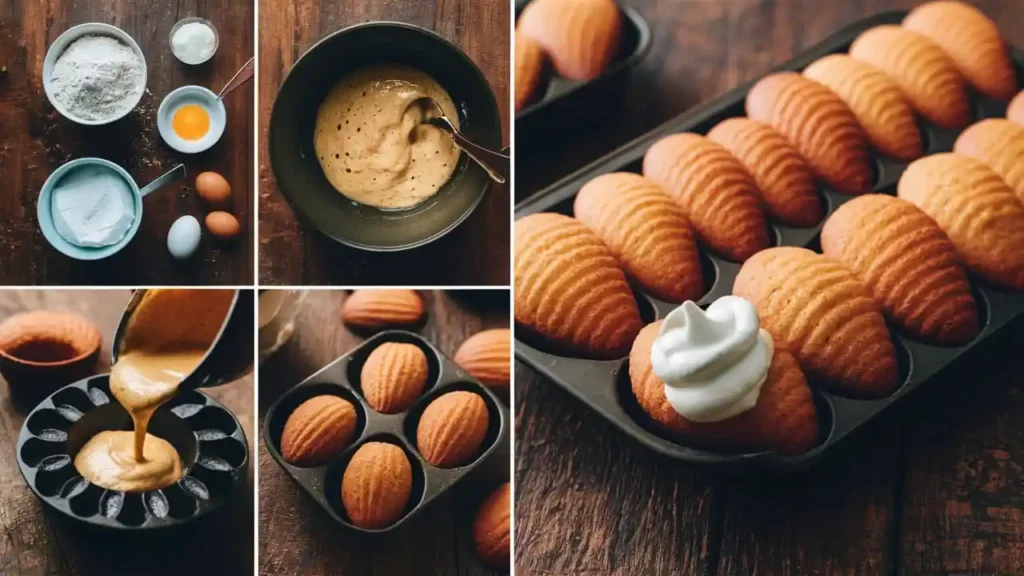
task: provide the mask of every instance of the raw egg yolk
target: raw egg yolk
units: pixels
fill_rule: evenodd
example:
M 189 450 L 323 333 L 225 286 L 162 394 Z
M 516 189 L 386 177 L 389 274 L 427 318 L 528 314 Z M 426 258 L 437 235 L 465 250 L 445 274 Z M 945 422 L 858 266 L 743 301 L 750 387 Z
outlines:
M 210 119 L 208 114 L 205 109 L 198 105 L 194 104 L 187 104 L 178 109 L 173 116 L 172 121 L 172 127 L 175 133 L 184 140 L 197 140 L 202 138 L 208 131 L 210 127 Z

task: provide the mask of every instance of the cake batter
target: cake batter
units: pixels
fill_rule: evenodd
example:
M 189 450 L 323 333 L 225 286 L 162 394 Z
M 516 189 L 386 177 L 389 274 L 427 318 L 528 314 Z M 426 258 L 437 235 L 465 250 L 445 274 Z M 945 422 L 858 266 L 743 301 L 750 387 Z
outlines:
M 387 209 L 400 209 L 412 207 L 433 196 L 453 175 L 461 152 L 449 136 L 434 126 L 422 124 L 426 112 L 412 102 L 427 95 L 437 101 L 447 117 L 458 127 L 458 115 L 452 99 L 436 80 L 419 70 L 403 65 L 392 64 L 357 69 L 337 83 L 320 106 L 315 127 L 314 146 L 318 159 L 327 179 L 340 193 L 359 203 Z
M 90 482 L 109 489 L 137 492 L 159 489 L 174 483 L 183 476 L 183 468 L 179 454 L 170 443 L 147 433 L 149 421 L 156 410 L 175 395 L 182 381 L 197 368 L 216 338 L 233 302 L 234 292 L 230 290 L 149 290 L 128 322 L 121 354 L 111 371 L 110 382 L 111 395 L 126 408 L 133 421 L 133 431 L 103 431 L 89 440 L 75 457 L 75 468 Z

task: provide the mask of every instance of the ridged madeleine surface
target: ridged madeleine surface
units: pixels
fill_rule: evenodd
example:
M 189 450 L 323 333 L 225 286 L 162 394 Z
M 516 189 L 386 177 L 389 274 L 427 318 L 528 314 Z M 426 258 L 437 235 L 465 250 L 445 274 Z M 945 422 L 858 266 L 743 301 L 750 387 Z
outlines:
M 752 302 L 760 314 L 762 325 L 781 344 L 788 347 L 808 376 L 825 382 L 838 391 L 865 396 L 884 396 L 897 386 L 898 368 L 894 349 L 879 306 L 873 299 L 867 287 L 840 263 L 806 249 L 793 247 L 777 247 L 761 252 L 744 263 L 735 281 L 733 293 Z
M 741 162 L 752 175 L 769 214 L 783 223 L 799 227 L 809 227 L 817 224 L 823 216 L 823 207 L 815 184 L 814 173 L 808 163 L 792 144 L 779 132 L 767 124 L 744 117 L 736 117 L 725 120 L 714 127 L 707 135 L 709 139 L 723 146 Z
M 1008 106 L 1006 115 L 1007 119 L 1020 125 L 1024 125 L 1024 92 L 1020 92 L 1013 99 Z
M 898 184 L 898 196 L 916 205 L 937 222 L 956 247 L 959 257 L 969 270 L 992 283 L 1014 290 L 1024 290 L 1024 207 L 1009 186 L 992 170 L 980 161 L 958 153 L 945 153 L 925 157 L 910 164 L 903 174 Z
M 508 391 L 510 384 L 512 355 L 511 332 L 508 328 L 501 328 L 481 331 L 471 336 L 459 347 L 454 357 L 455 362 L 462 367 L 483 384 L 493 389 L 498 390 Z
M 666 137 L 653 144 L 643 159 L 643 175 L 663 188 L 679 204 L 694 227 L 700 240 L 718 254 L 735 261 L 742 261 L 769 245 L 766 220 L 753 178 L 740 161 L 722 146 L 697 134 L 683 133 Z
M 605 243 L 622 265 L 626 273 L 642 287 L 657 297 L 672 302 L 699 299 L 703 293 L 702 271 L 695 236 L 682 208 L 658 185 L 640 175 L 622 172 L 599 176 L 584 185 L 576 197 L 574 205 L 575 216 L 594 231 Z
M 981 120 L 967 128 L 957 139 L 954 146 L 954 151 L 979 160 L 998 174 L 1015 192 L 1018 198 L 1024 203 L 1024 127 L 1006 119 L 993 119 Z
M 638 307 L 623 272 L 607 246 L 586 226 L 573 218 L 553 213 L 541 213 L 525 217 L 515 222 L 514 275 L 515 299 L 515 320 L 520 326 L 575 354 L 599 358 L 615 358 L 625 356 L 642 325 Z
M 817 176 L 841 192 L 856 194 L 867 192 L 872 183 L 872 172 L 866 136 L 849 107 L 833 92 L 821 84 L 793 72 L 780 72 L 762 78 L 749 92 L 746 101 L 746 109 L 749 117 L 769 124 L 785 136 L 807 160 Z
M 530 37 L 517 31 L 515 35 L 515 74 L 514 101 L 515 111 L 518 111 L 534 101 L 538 94 L 540 86 L 543 82 L 544 70 L 544 54 L 540 45 Z
M 651 349 L 659 334 L 661 320 L 645 327 L 639 334 L 630 353 L 629 374 L 633 392 L 642 409 L 658 424 L 699 443 L 751 451 L 770 450 L 783 454 L 800 454 L 812 448 L 818 436 L 818 423 L 816 410 L 811 391 L 796 361 L 784 346 L 776 345 L 771 365 L 756 404 L 751 410 L 719 422 L 697 423 L 687 419 L 676 412 L 665 396 L 664 383 L 653 371 L 651 363 Z
M 417 447 L 427 462 L 436 467 L 450 468 L 468 464 L 477 454 L 485 438 L 489 423 L 489 413 L 484 401 L 477 393 L 459 390 L 446 393 L 432 400 L 421 415 L 417 427 Z
M 865 131 L 871 144 L 882 153 L 903 160 L 913 160 L 923 153 L 922 141 L 912 108 L 899 86 L 885 73 L 870 64 L 859 61 L 845 54 L 831 54 L 816 61 L 803 71 L 803 75 L 824 85 L 837 94 L 850 108 Z
M 888 317 L 914 338 L 938 344 L 955 345 L 966 343 L 977 335 L 979 329 L 976 306 L 965 270 L 960 263 L 953 243 L 931 218 L 911 203 L 893 196 L 872 194 L 856 198 L 839 207 L 824 225 L 820 240 L 824 255 L 840 262 L 853 271 L 867 286 Z
M 919 113 L 941 127 L 949 129 L 962 128 L 970 122 L 971 113 L 965 81 L 952 60 L 938 45 L 922 35 L 895 25 L 883 25 L 868 30 L 861 34 L 850 48 L 849 53 L 853 58 L 873 65 L 889 75 L 899 86 L 911 104 Z
M 412 489 L 412 467 L 404 450 L 393 444 L 382 442 L 368 442 L 359 447 L 349 462 L 343 474 L 341 489 L 342 504 L 352 524 L 364 529 L 381 529 L 401 519 L 404 514 Z
M 608 66 L 618 52 L 621 35 L 621 15 L 618 7 L 613 0 L 533 0 L 523 10 L 516 24 L 517 30 L 533 38 L 544 50 L 561 76 L 575 80 L 587 80 L 599 76 Z
M 394 414 L 408 409 L 422 393 L 427 383 L 429 370 L 427 357 L 421 349 L 414 344 L 399 342 L 385 342 L 376 347 L 368 356 L 361 370 L 360 377 L 360 387 L 369 405 L 376 411 L 387 414 Z
M 933 1 L 917 7 L 903 20 L 903 27 L 926 36 L 941 47 L 951 57 L 961 74 L 979 91 L 993 98 L 1005 101 L 1013 97 L 1016 90 L 1016 74 L 1005 43 L 996 24 L 978 9 L 963 2 L 951 1 Z

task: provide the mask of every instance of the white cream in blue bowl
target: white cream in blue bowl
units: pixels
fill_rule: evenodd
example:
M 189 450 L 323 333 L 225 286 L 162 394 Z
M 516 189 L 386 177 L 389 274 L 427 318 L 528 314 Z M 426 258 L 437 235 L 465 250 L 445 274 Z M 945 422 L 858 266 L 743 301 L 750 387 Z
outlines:
M 136 183 L 124 169 L 109 161 L 97 158 L 82 158 L 64 164 L 51 174 L 44 184 L 37 202 L 37 217 L 40 228 L 48 242 L 61 253 L 79 260 L 96 260 L 108 257 L 120 251 L 134 236 L 140 225 L 142 214 L 142 196 Z

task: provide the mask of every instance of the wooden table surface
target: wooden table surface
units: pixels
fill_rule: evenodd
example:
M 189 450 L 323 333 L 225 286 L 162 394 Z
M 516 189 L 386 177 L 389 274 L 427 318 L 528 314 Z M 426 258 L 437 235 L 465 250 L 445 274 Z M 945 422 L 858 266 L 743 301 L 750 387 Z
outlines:
M 516 363 L 516 574 L 735 575 L 1023 574 L 1024 568 L 1024 398 L 1018 333 L 979 359 L 960 368 L 944 383 L 922 389 L 891 415 L 875 421 L 838 446 L 819 465 L 801 474 L 778 475 L 757 471 L 717 472 L 661 457 L 633 441 L 560 388 L 521 363 Z M 652 22 L 655 46 L 630 83 L 623 116 L 576 139 L 574 145 L 528 165 L 520 154 L 516 163 L 537 180 L 528 192 L 684 110 L 760 74 L 857 18 L 915 2 L 884 0 L 835 2 L 727 0 L 719 1 L 626 0 Z M 976 3 L 995 18 L 1014 45 L 1024 46 L 1024 3 L 996 0 Z
M 0 0 L 0 70 L 0 129 L 0 176 L 3 180 L 0 215 L 0 285 L 132 285 L 251 284 L 253 280 L 253 144 L 254 90 L 251 82 L 225 98 L 228 122 L 222 140 L 206 153 L 186 156 L 169 148 L 158 135 L 155 117 L 162 98 L 181 85 L 197 84 L 218 92 L 254 53 L 254 2 L 203 2 L 176 0 L 140 0 L 132 2 L 37 0 Z M 143 220 L 136 237 L 119 254 L 98 262 L 79 262 L 59 253 L 47 243 L 36 223 L 36 198 L 49 174 L 68 160 L 96 155 L 121 165 L 142 186 L 181 162 L 186 165 L 189 176 L 145 198 Z M 82 127 L 60 116 L 48 102 L 43 91 L 41 73 L 47 48 L 60 34 L 72 26 L 87 22 L 103 22 L 121 27 L 138 42 L 147 59 L 148 88 L 137 108 L 127 117 L 108 126 Z M 178 217 L 191 214 L 202 222 L 207 210 L 194 191 L 194 177 L 205 169 L 219 172 L 232 184 L 232 210 L 242 225 L 236 242 L 216 241 L 205 231 L 198 253 L 186 264 L 173 260 L 166 247 L 167 230 Z M 188 16 L 201 16 L 211 21 L 219 32 L 219 49 L 211 62 L 194 68 L 182 64 L 170 53 L 169 34 L 176 21 Z
M 84 527 L 46 509 L 25 483 L 17 467 L 16 447 L 24 416 L 32 409 L 12 403 L 8 383 L 0 376 L 0 574 L 24 576 L 118 575 L 123 574 L 169 574 L 250 575 L 254 571 L 253 517 L 253 475 L 251 458 L 246 480 L 226 507 L 198 522 L 179 529 L 143 534 L 96 530 Z M 103 334 L 103 345 L 96 374 L 108 373 L 112 335 L 130 295 L 129 291 L 13 291 L 0 291 L 0 321 L 13 313 L 41 309 L 65 310 L 81 314 L 95 322 Z M 238 381 L 205 391 L 233 412 L 241 423 L 252 454 L 253 444 L 253 378 L 251 374 Z
M 503 142 L 509 142 L 509 20 L 511 12 L 509 0 L 394 0 L 386 2 L 367 0 L 260 0 L 260 177 L 259 276 L 261 284 L 290 285 L 440 285 L 507 286 L 509 282 L 509 187 L 493 185 L 471 216 L 448 235 L 424 247 L 397 253 L 374 253 L 342 246 L 299 221 L 278 188 L 270 164 L 267 142 L 272 107 L 281 81 L 294 62 L 319 39 L 341 28 L 358 23 L 377 20 L 400 21 L 431 29 L 455 43 L 473 59 L 486 77 L 496 97 L 503 122 Z
M 274 460 L 261 438 L 259 449 L 259 481 L 260 573 L 269 576 L 317 576 L 343 574 L 416 575 L 472 575 L 493 574 L 476 560 L 471 534 L 472 517 L 480 503 L 496 486 L 509 480 L 510 445 L 506 436 L 494 454 L 474 472 L 393 533 L 372 538 L 347 530 L 334 522 Z M 279 351 L 260 366 L 259 410 L 261 427 L 269 406 L 285 391 L 356 346 L 362 339 L 345 328 L 340 320 L 340 310 L 346 293 L 339 291 L 311 291 L 297 320 L 294 337 Z M 419 333 L 451 357 L 468 336 L 484 329 L 509 326 L 507 290 L 476 293 L 423 292 L 429 319 Z

